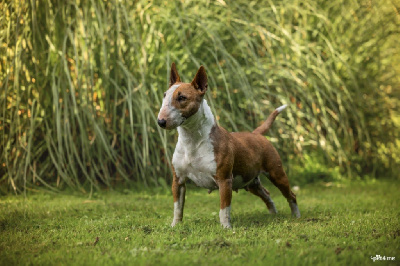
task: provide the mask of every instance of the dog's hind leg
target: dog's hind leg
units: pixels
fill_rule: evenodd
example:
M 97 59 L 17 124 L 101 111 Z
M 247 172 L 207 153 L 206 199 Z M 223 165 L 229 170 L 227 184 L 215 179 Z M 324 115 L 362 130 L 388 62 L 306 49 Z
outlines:
M 269 169 L 269 179 L 281 192 L 284 195 L 288 202 L 291 209 L 292 216 L 297 217 L 295 218 L 300 218 L 300 212 L 298 208 L 296 199 L 296 195 L 291 191 L 288 178 L 279 160 L 279 163 L 275 165 L 272 169 Z
M 291 190 L 288 178 L 283 168 L 281 160 L 279 155 L 275 148 L 268 142 L 269 146 L 266 154 L 265 167 L 265 171 L 269 173 L 268 179 L 278 188 L 287 200 L 291 209 L 292 216 L 297 217 L 295 218 L 300 218 L 300 212 L 297 205 L 296 196 Z
M 266 205 L 268 209 L 271 214 L 276 214 L 277 212 L 275 205 L 272 199 L 271 199 L 269 191 L 263 187 L 259 179 L 259 177 L 257 177 L 246 187 L 246 191 L 247 190 L 253 194 L 261 198 Z

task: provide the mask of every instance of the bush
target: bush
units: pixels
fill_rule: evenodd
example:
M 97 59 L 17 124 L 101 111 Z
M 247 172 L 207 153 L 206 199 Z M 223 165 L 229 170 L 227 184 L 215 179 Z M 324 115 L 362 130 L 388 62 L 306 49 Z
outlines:
M 3 44 L 1 48 L 0 141 L 0 181 L 3 192 L 11 188 L 17 192 L 39 185 L 58 190 L 66 185 L 84 191 L 87 187 L 112 186 L 116 183 L 134 181 L 149 186 L 159 185 L 159 180 L 171 182 L 169 163 L 176 140 L 176 133 L 160 130 L 156 124 L 156 117 L 167 82 L 169 66 L 175 61 L 183 81 L 189 82 L 201 63 L 206 67 L 209 78 L 208 100 L 219 123 L 229 130 L 252 130 L 275 108 L 282 104 L 290 104 L 286 112 L 276 121 L 271 138 L 287 160 L 301 163 L 304 154 L 318 150 L 324 154 L 324 163 L 339 167 L 348 174 L 387 173 L 399 163 L 398 125 L 394 121 L 398 119 L 399 73 L 398 22 L 397 7 L 389 1 L 363 2 L 337 0 L 332 2 L 300 1 L 187 1 L 71 1 L 57 3 L 29 1 L 17 1 L 2 4 L 0 37 Z

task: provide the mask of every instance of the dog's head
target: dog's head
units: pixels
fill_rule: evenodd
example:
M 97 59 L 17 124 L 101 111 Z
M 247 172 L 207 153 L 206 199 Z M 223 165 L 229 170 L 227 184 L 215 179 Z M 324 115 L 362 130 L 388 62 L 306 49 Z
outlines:
M 207 75 L 203 66 L 200 67 L 191 83 L 182 83 L 176 68 L 175 63 L 172 63 L 170 77 L 169 89 L 164 94 L 162 106 L 158 115 L 158 122 L 159 126 L 165 129 L 172 129 L 176 128 L 182 124 L 190 117 L 198 111 L 208 86 L 207 81 Z

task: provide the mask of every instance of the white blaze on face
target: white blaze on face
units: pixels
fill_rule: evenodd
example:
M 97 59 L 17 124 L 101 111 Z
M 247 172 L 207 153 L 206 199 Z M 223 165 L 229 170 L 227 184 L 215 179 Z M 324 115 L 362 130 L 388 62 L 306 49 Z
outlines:
M 158 117 L 159 120 L 163 119 L 167 121 L 166 128 L 169 129 L 178 127 L 183 121 L 184 119 L 181 114 L 179 110 L 175 108 L 172 104 L 173 99 L 173 95 L 175 91 L 180 85 L 172 85 L 167 91 L 162 104 Z

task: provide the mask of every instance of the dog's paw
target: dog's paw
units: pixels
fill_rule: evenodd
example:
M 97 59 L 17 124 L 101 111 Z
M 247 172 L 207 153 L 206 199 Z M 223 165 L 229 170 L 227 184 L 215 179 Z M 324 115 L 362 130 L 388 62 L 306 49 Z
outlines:
M 289 202 L 290 208 L 291 208 L 292 216 L 296 218 L 300 218 L 301 214 L 300 216 L 300 212 L 296 203 L 292 202 Z
M 269 209 L 269 213 L 273 215 L 277 214 L 279 212 L 275 209 Z
M 301 218 L 300 212 L 295 212 L 297 213 L 292 213 L 292 217 L 297 218 Z
M 278 212 L 276 209 L 275 205 L 272 203 L 272 204 L 268 209 L 270 214 L 277 214 Z
M 175 227 L 177 224 L 181 222 L 181 220 L 175 220 L 175 218 L 171 224 L 171 227 Z
M 220 210 L 219 214 L 220 220 L 220 224 L 224 227 L 222 228 L 231 229 L 232 227 L 230 221 L 231 221 L 230 216 L 230 211 L 231 207 L 229 206 L 225 208 Z
M 221 226 L 225 229 L 232 229 L 232 227 L 230 223 L 221 223 Z

